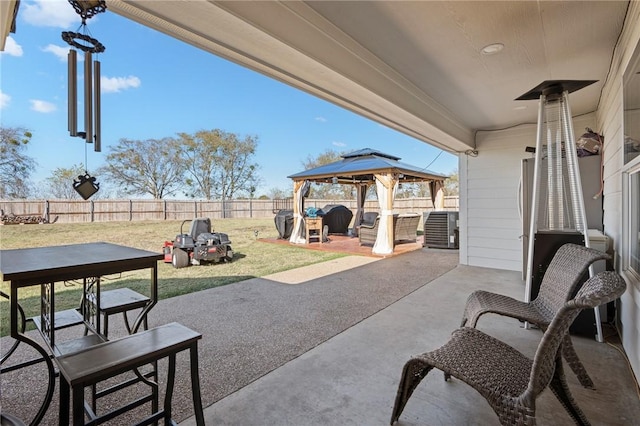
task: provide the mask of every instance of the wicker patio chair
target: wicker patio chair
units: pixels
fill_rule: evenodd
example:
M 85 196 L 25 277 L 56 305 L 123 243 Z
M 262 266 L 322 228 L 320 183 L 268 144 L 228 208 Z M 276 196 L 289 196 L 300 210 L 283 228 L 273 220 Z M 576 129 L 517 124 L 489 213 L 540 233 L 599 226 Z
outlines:
M 589 248 L 573 244 L 565 244 L 557 251 L 544 274 L 537 298 L 531 302 L 526 303 L 507 296 L 481 290 L 473 292 L 468 298 L 462 319 L 461 326 L 475 327 L 480 316 L 487 313 L 493 313 L 514 318 L 534 324 L 544 330 L 552 320 L 555 314 L 575 293 L 590 265 L 596 261 L 609 258 L 608 254 Z M 572 344 L 571 339 L 567 333 L 562 349 L 563 355 L 583 386 L 593 389 L 594 385 L 585 368 L 579 359 Z
M 391 420 L 392 425 L 397 421 L 414 390 L 431 369 L 436 368 L 466 383 L 478 391 L 488 402 L 497 415 L 502 425 L 536 425 L 536 398 L 549 386 L 576 424 L 589 425 L 588 420 L 571 395 L 563 370 L 560 348 L 571 324 L 582 309 L 593 308 L 618 298 L 625 291 L 626 283 L 616 272 L 606 271 L 598 274 L 588 280 L 573 299 L 565 303 L 558 311 L 544 333 L 532 360 L 511 346 L 474 328 L 462 327 L 454 331 L 450 340 L 440 348 L 414 357 L 405 364 L 400 381 Z

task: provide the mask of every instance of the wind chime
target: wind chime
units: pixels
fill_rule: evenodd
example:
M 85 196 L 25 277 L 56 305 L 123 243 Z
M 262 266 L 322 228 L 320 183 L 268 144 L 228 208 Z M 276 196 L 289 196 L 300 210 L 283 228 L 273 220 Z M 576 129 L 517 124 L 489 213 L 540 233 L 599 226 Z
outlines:
M 104 52 L 106 48 L 99 41 L 89 35 L 86 20 L 106 10 L 106 4 L 104 0 L 68 0 L 75 10 L 83 19 L 78 32 L 72 32 L 68 31 L 62 32 L 62 39 L 72 47 L 68 54 L 68 129 L 70 136 L 83 138 L 87 144 L 94 143 L 94 152 L 101 152 L 101 109 L 100 86 L 100 62 L 93 59 L 92 55 Z M 84 131 L 78 131 L 77 114 L 77 51 L 74 47 L 84 52 Z M 99 185 L 94 178 L 85 169 L 85 174 L 73 180 L 73 188 L 86 200 L 98 191 Z
M 534 274 L 542 275 L 542 271 L 537 271 L 534 262 L 534 252 L 536 248 L 536 239 L 544 233 L 553 234 L 557 239 L 558 243 L 571 242 L 570 236 L 580 233 L 586 247 L 590 246 L 588 234 L 586 214 L 577 156 L 577 149 L 573 129 L 571 111 L 568 98 L 569 94 L 595 83 L 597 81 L 561 80 L 545 81 L 515 100 L 528 100 L 539 99 L 538 122 L 532 195 L 525 295 L 525 302 L 531 301 Z M 597 331 L 597 340 L 602 342 L 602 333 L 599 310 L 595 308 L 594 312 Z M 546 185 L 543 185 L 543 174 L 546 174 Z M 546 155 L 546 171 L 542 160 Z M 593 275 L 593 270 L 591 266 L 588 271 Z

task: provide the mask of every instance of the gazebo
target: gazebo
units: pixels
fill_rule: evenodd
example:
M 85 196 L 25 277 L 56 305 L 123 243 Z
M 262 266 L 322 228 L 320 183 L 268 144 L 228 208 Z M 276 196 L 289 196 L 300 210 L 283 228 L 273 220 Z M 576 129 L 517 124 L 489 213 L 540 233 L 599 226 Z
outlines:
M 377 237 L 372 252 L 376 254 L 385 255 L 393 253 L 393 223 L 391 219 L 396 191 L 400 183 L 429 182 L 430 193 L 434 206 L 442 208 L 444 203 L 443 183 L 447 176 L 401 162 L 400 158 L 371 149 L 366 148 L 343 155 L 342 160 L 307 170 L 288 176 L 294 183 L 294 226 L 290 239 L 291 243 L 302 244 L 306 242 L 303 224 L 303 199 L 308 193 L 311 182 L 335 184 L 350 184 L 357 187 L 357 211 L 355 217 L 355 226 L 359 225 L 362 221 L 364 210 L 365 197 L 369 186 L 375 183 L 380 207 L 380 220 Z

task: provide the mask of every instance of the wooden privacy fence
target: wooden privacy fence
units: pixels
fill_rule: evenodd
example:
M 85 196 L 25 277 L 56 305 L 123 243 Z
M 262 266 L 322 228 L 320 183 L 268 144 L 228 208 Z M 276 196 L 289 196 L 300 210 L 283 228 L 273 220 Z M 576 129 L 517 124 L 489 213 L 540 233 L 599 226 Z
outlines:
M 220 201 L 170 200 L 120 200 L 107 199 L 97 200 L 0 200 L 3 224 L 20 223 L 67 223 L 90 222 L 158 220 L 184 220 L 196 217 L 209 217 L 213 219 L 228 218 L 261 218 L 272 217 L 281 209 L 292 208 L 292 199 L 270 200 L 232 200 Z M 421 213 L 433 210 L 433 205 L 430 198 L 395 199 L 394 212 L 399 213 L 417 212 Z M 342 204 L 356 213 L 356 200 L 333 200 L 305 199 L 305 207 L 321 208 L 329 204 Z M 458 196 L 445 197 L 445 210 L 459 210 Z M 365 211 L 379 211 L 378 200 L 368 200 L 365 204 Z

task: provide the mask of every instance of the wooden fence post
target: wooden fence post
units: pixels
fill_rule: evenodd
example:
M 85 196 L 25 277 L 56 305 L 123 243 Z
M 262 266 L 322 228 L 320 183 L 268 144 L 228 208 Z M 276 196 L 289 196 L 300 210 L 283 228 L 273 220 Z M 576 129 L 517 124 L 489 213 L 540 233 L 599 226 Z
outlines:
M 133 219 L 133 201 L 131 200 L 129 200 L 129 220 L 132 221 Z
M 93 200 L 89 200 L 90 204 L 90 222 L 94 222 L 94 202 Z

